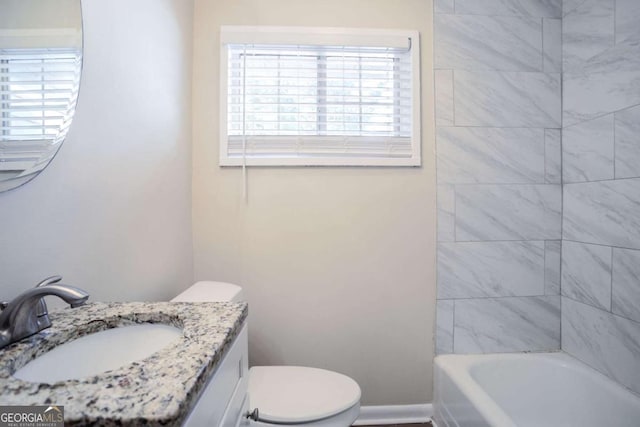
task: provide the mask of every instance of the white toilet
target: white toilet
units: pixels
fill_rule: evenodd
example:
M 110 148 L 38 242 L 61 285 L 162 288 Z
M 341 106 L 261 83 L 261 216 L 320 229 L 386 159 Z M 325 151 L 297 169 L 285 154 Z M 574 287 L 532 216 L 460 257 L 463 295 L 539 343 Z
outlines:
M 249 384 L 248 389 L 251 410 L 258 409 L 258 421 L 250 421 L 253 426 L 271 426 L 278 425 L 316 427 L 350 427 L 359 415 L 361 391 L 357 383 L 352 379 L 344 375 L 322 369 L 292 366 L 268 366 L 266 367 L 252 367 L 249 371 Z M 211 302 L 216 301 L 239 302 L 244 300 L 242 288 L 236 285 L 222 282 L 202 281 L 195 284 L 172 300 L 176 302 Z

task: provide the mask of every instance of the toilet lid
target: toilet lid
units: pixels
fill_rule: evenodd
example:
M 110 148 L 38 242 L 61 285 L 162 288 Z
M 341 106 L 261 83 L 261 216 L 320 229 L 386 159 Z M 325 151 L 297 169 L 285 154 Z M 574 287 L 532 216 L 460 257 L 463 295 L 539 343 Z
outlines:
M 285 366 L 270 366 L 268 367 L 254 367 L 250 368 L 249 387 L 249 393 L 250 405 L 252 409 L 258 408 L 260 419 L 266 422 L 277 423 L 303 423 L 322 419 L 335 415 L 352 407 L 359 402 L 361 394 L 360 388 L 354 380 L 344 375 L 321 369 L 305 367 Z

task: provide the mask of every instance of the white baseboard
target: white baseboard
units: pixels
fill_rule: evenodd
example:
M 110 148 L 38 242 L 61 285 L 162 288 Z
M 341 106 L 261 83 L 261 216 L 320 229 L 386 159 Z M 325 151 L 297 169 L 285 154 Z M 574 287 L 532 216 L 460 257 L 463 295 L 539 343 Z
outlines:
M 427 404 L 401 405 L 379 406 L 362 406 L 360 410 L 360 414 L 358 418 L 354 423 L 355 426 L 362 425 L 388 425 L 395 424 L 424 423 L 430 421 L 433 414 L 433 405 L 429 403 Z

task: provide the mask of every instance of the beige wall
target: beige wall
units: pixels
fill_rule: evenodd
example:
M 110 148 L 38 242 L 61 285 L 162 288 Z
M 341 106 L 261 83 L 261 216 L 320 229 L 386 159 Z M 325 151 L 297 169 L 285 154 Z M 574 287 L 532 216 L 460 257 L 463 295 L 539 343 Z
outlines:
M 363 405 L 381 405 L 423 403 L 432 401 L 433 326 L 435 306 L 435 192 L 433 120 L 431 0 L 245 0 L 227 1 L 195 0 L 193 108 L 193 226 L 195 279 L 223 280 L 240 284 L 247 290 L 251 314 L 250 352 L 253 364 L 299 364 L 333 369 L 354 377 L 363 388 Z M 422 168 L 251 168 L 248 172 L 248 203 L 243 202 L 241 169 L 218 167 L 218 110 L 219 26 L 224 25 L 294 25 L 416 29 L 422 33 L 423 164 Z
M 0 0 L 0 49 L 51 48 L 82 48 L 82 27 L 81 0 Z
M 81 5 L 81 0 L 0 0 L 0 29 L 37 29 L 68 28 L 79 29 L 80 25 Z
M 0 194 L 0 300 L 10 299 L 48 274 L 62 274 L 67 282 L 87 289 L 94 301 L 167 299 L 192 282 L 191 203 L 191 119 L 191 58 L 193 2 L 183 0 L 84 0 L 83 4 L 85 24 L 84 64 L 77 113 L 66 141 L 48 168 L 31 182 L 17 189 Z

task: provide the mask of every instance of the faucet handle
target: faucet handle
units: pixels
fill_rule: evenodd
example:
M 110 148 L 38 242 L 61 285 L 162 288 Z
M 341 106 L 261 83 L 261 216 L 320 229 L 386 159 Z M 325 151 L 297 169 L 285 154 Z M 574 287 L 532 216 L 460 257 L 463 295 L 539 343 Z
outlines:
M 55 275 L 44 279 L 35 286 L 40 287 L 60 282 L 63 276 Z M 47 307 L 44 299 L 41 299 L 36 310 L 36 315 L 39 317 L 47 314 Z M 0 301 L 0 311 L 4 310 L 10 303 L 6 301 Z
M 53 275 L 44 279 L 36 285 L 36 287 L 40 287 L 45 286 L 52 284 L 58 283 L 62 280 L 62 276 L 57 275 Z

